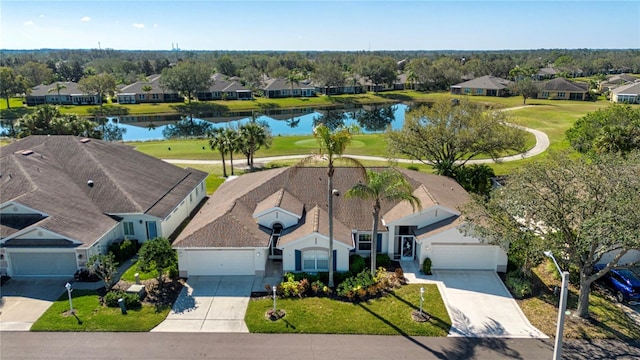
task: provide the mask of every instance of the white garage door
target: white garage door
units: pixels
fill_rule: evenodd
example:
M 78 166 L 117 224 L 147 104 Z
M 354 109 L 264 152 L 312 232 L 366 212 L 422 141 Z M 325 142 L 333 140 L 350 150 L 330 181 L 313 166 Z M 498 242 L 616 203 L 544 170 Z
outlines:
M 227 275 L 255 275 L 254 254 L 256 253 L 252 250 L 231 250 L 227 251 L 219 250 L 215 251 L 209 250 L 187 250 L 184 254 L 187 258 L 187 270 L 189 276 L 204 276 Z M 181 270 L 184 270 L 181 266 Z
M 77 269 L 77 266 L 74 252 L 61 252 L 45 253 L 23 252 L 12 252 L 9 254 L 11 262 L 13 276 L 73 276 Z
M 432 245 L 432 269 L 470 270 L 497 270 L 497 256 L 495 246 L 479 245 Z

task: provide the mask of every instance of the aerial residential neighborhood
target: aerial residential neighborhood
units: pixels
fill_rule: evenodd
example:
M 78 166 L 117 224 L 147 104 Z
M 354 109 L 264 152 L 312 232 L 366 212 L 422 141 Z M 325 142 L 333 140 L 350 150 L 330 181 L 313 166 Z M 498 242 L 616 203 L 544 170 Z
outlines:
M 324 1 L 188 2 L 178 4 L 147 0 L 127 2 L 44 2 L 3 1 L 0 16 L 0 358 L 12 359 L 352 358 L 357 359 L 640 359 L 640 352 L 640 128 L 640 3 L 627 1 L 553 2 Z

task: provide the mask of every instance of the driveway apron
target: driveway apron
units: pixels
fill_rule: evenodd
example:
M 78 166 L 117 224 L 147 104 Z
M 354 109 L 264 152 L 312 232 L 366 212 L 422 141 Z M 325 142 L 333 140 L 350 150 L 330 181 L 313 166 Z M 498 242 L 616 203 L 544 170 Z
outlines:
M 201 277 L 190 277 L 175 303 L 165 321 L 152 330 L 158 332 L 211 332 L 244 333 L 248 332 L 244 319 L 254 280 L 253 276 L 206 276 Z
M 439 270 L 434 272 L 434 277 L 439 283 L 442 296 L 453 324 L 448 335 L 454 337 L 489 337 L 512 338 L 547 338 L 547 336 L 532 326 L 506 288 L 504 284 L 494 271 L 473 271 Z
M 65 290 L 64 285 L 71 279 L 65 278 L 45 278 L 26 277 L 22 278 L 12 278 L 0 288 L 0 331 L 29 331 L 34 322 L 38 319 Z

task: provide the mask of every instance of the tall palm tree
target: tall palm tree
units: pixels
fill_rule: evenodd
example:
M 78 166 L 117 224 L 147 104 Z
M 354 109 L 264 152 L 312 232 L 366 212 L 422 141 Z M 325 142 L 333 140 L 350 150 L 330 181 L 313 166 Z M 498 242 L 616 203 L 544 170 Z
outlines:
M 288 75 L 287 77 L 287 81 L 290 85 L 290 97 L 293 97 L 293 88 L 294 84 L 298 85 L 301 79 L 301 76 L 299 72 L 295 70 L 291 70 Z
M 241 143 L 240 146 L 240 150 L 247 158 L 247 164 L 252 170 L 254 166 L 254 153 L 263 147 L 268 148 L 271 144 L 271 140 L 272 140 L 270 132 L 265 126 L 253 121 L 252 121 L 240 126 L 238 131 Z
M 329 256 L 328 260 L 329 266 L 329 276 L 328 287 L 334 287 L 333 247 L 333 177 L 335 170 L 335 161 L 339 159 L 357 167 L 365 175 L 366 171 L 361 163 L 357 160 L 347 156 L 343 156 L 344 151 L 351 141 L 352 135 L 355 129 L 347 128 L 339 128 L 332 132 L 325 124 L 320 124 L 314 130 L 314 136 L 319 144 L 319 154 L 310 156 L 303 159 L 293 169 L 323 160 L 328 161 L 327 170 L 327 190 L 329 226 Z
M 67 86 L 58 82 L 56 82 L 55 87 L 48 89 L 48 91 L 46 92 L 50 93 L 56 91 L 58 96 L 58 104 L 62 106 L 61 102 L 60 91 L 67 88 Z
M 412 190 L 411 186 L 403 175 L 395 169 L 388 169 L 380 172 L 369 170 L 366 173 L 366 182 L 356 184 L 344 194 L 348 198 L 357 198 L 373 201 L 373 224 L 371 236 L 371 272 L 374 277 L 376 272 L 377 237 L 378 231 L 378 227 L 381 205 L 382 201 L 406 201 L 410 203 L 414 211 L 421 208 L 420 200 L 412 194 Z
M 228 176 L 226 170 L 225 154 L 228 152 L 228 143 L 225 137 L 225 130 L 222 128 L 213 128 L 208 134 L 209 141 L 209 145 L 212 150 L 218 150 L 221 156 L 223 168 L 223 177 L 227 178 Z
M 234 176 L 233 155 L 236 152 L 240 151 L 241 145 L 241 139 L 238 131 L 234 128 L 228 128 L 224 129 L 224 138 L 226 142 L 227 149 L 230 157 L 231 175 Z

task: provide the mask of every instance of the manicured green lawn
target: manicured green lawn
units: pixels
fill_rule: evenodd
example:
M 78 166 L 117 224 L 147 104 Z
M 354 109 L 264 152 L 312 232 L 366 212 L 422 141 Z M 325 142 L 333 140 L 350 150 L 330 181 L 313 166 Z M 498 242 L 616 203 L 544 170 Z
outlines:
M 122 315 L 120 309 L 100 306 L 98 296 L 95 291 L 75 289 L 72 293 L 73 306 L 77 316 L 70 316 L 65 314 L 69 309 L 68 295 L 64 293 L 32 326 L 31 331 L 59 331 L 82 332 L 144 332 L 149 331 L 165 319 L 171 307 L 166 307 L 157 312 L 155 307 L 151 305 L 144 305 L 139 309 L 133 310 L 129 309 L 127 315 Z
M 126 281 L 131 282 L 135 282 L 135 274 L 138 273 L 140 280 L 146 280 L 150 279 L 157 278 L 157 271 L 153 270 L 150 272 L 145 272 L 138 270 L 136 262 L 135 262 L 121 275 L 120 279 Z
M 277 299 L 277 308 L 286 310 L 286 316 L 280 320 L 272 321 L 265 318 L 265 312 L 273 306 L 273 301 L 269 298 L 250 301 L 245 319 L 250 332 L 257 333 L 299 333 L 344 334 L 397 335 L 422 336 L 447 336 L 451 322 L 436 285 L 407 285 L 382 298 L 365 303 L 356 304 L 315 297 L 299 299 Z M 420 308 L 420 286 L 425 288 L 423 311 L 429 312 L 431 319 L 424 323 L 414 322 L 411 317 L 411 312 Z

